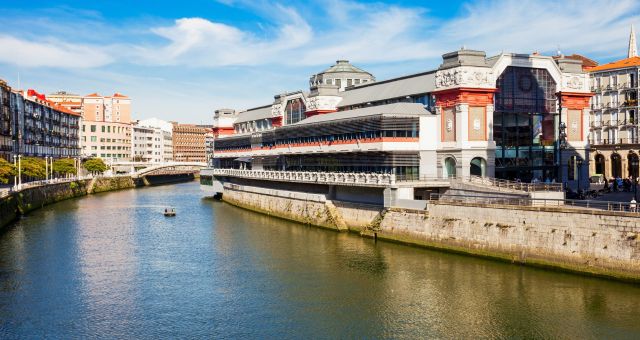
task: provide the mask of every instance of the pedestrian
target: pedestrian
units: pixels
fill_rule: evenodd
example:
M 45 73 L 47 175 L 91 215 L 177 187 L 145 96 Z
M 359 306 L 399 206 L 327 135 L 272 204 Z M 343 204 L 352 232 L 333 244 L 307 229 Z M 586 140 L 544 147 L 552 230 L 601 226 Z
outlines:
M 629 210 L 632 212 L 636 212 L 636 203 L 637 203 L 635 199 L 636 198 L 632 198 L 631 202 L 630 200 Z

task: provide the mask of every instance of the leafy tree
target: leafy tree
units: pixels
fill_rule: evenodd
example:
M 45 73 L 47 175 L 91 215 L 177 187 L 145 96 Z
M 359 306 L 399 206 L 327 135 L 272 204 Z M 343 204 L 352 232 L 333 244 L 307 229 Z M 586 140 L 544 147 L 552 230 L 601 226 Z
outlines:
M 63 159 L 58 159 L 54 161 L 52 166 L 53 168 L 53 172 L 63 176 L 69 174 L 76 174 L 76 169 L 74 159 L 70 158 L 61 158 Z
M 0 183 L 7 184 L 12 177 L 17 175 L 17 171 L 13 164 L 7 161 L 3 158 L 0 158 Z
M 46 178 L 46 169 L 45 160 L 43 159 L 32 157 L 22 157 L 20 164 L 21 173 L 24 177 L 35 180 L 42 179 Z
M 92 173 L 102 173 L 108 169 L 107 165 L 106 165 L 102 159 L 98 158 L 92 158 L 87 160 L 83 163 L 83 167 L 88 171 Z

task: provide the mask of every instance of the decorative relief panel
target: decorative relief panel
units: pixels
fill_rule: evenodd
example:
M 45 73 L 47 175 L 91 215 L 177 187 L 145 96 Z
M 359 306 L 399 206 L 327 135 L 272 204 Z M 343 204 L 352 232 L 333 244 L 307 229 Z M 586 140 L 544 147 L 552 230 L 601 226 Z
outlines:
M 567 90 L 578 91 L 586 91 L 588 86 L 586 75 L 582 74 L 564 74 L 562 84 L 563 89 Z
M 482 141 L 486 140 L 486 120 L 485 107 L 475 106 L 470 106 L 468 112 L 469 124 L 468 139 L 471 141 Z
M 493 83 L 491 74 L 489 70 L 460 68 L 453 68 L 455 69 L 440 70 L 436 72 L 435 84 L 437 89 L 462 86 L 471 87 L 493 87 L 492 83 Z
M 455 112 L 453 108 L 446 108 L 442 110 L 442 142 L 451 142 L 456 141 L 456 129 Z
M 337 105 L 340 101 L 342 97 L 332 96 L 316 96 L 314 97 L 309 97 L 307 101 L 307 111 L 327 110 L 330 111 L 336 110 Z
M 566 132 L 568 141 L 583 141 L 582 126 L 582 110 L 570 109 L 567 112 L 567 122 L 566 126 L 567 126 Z

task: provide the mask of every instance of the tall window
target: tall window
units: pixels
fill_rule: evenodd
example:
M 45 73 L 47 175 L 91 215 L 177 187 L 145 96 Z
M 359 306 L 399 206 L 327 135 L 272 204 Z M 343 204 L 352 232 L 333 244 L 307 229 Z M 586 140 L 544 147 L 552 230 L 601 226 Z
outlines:
M 286 121 L 286 125 L 293 124 L 298 122 L 304 118 L 305 107 L 302 99 L 298 98 L 294 99 L 288 101 L 285 109 Z

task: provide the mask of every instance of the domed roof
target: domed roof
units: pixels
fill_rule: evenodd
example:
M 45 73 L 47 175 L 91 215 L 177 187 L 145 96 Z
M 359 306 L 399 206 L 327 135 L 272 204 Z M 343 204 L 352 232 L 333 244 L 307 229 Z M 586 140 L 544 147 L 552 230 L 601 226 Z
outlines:
M 342 73 L 346 72 L 351 73 L 362 73 L 371 75 L 370 73 L 363 70 L 350 64 L 348 60 L 337 60 L 335 65 L 334 65 L 323 71 L 320 73 Z

